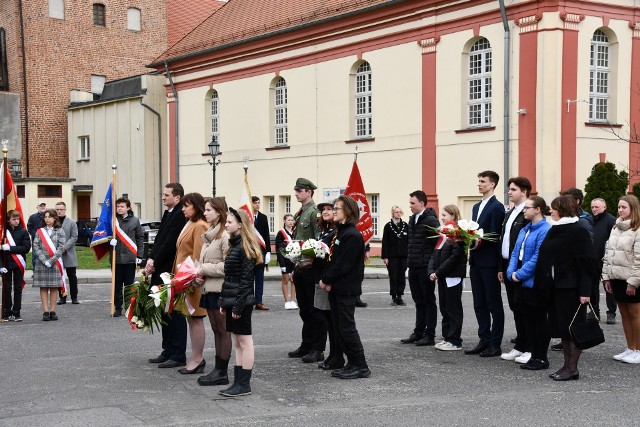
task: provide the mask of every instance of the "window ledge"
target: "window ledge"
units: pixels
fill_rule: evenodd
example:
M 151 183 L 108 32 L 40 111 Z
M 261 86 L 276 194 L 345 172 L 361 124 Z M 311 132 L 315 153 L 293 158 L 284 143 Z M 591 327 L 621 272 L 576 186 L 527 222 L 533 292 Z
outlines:
M 90 161 L 90 158 L 80 158 L 82 159 L 77 159 L 77 162 L 86 162 Z
M 265 151 L 273 151 L 282 150 L 286 150 L 290 149 L 290 146 L 286 145 L 287 146 L 277 146 L 269 147 L 265 148 Z
M 208 152 L 204 152 L 206 153 L 201 153 L 201 156 L 204 157 L 211 157 L 211 154 Z M 222 154 L 222 152 L 219 152 L 217 156 L 221 156 Z
M 455 134 L 460 134 L 477 132 L 492 131 L 496 129 L 495 126 L 488 126 L 484 127 L 470 128 L 455 130 Z
M 346 144 L 351 144 L 369 142 L 375 142 L 375 137 L 364 137 L 366 138 L 361 138 L 353 139 L 345 141 Z
M 608 128 L 614 128 L 618 129 L 622 128 L 622 124 L 611 123 L 597 122 L 585 122 L 585 126 L 589 127 Z

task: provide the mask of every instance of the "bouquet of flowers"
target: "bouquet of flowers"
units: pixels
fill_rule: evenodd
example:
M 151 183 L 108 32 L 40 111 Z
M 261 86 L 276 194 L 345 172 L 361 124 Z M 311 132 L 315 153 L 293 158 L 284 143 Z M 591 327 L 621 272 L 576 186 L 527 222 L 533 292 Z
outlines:
M 440 239 L 436 246 L 438 248 L 445 244 L 447 240 L 451 240 L 455 242 L 464 242 L 465 252 L 468 254 L 469 250 L 477 248 L 483 240 L 490 241 L 496 241 L 498 236 L 494 233 L 486 233 L 480 228 L 478 222 L 461 219 L 457 223 L 453 222 L 449 222 L 437 228 L 427 227 L 438 234 L 437 236 L 429 236 L 429 238 L 438 238 Z
M 313 239 L 309 239 L 306 241 L 294 240 L 286 246 L 283 253 L 285 257 L 296 263 L 298 267 L 306 267 L 311 266 L 315 258 L 324 259 L 329 252 L 328 246 L 323 242 Z
M 183 302 L 185 303 L 190 314 L 196 310 L 191 305 L 186 297 L 186 293 L 192 293 L 197 286 L 195 280 L 198 266 L 189 255 L 186 260 L 177 266 L 177 270 L 175 275 L 164 272 L 160 276 L 165 286 L 151 288 L 152 293 L 148 295 L 156 300 L 156 307 L 163 305 L 166 312 L 171 313 L 174 307 Z
M 143 331 L 153 333 L 154 328 L 159 331 L 161 327 L 165 323 L 162 316 L 163 310 L 159 309 L 154 300 L 149 294 L 149 290 L 147 285 L 146 276 L 142 275 L 140 281 L 135 282 L 125 288 L 125 300 L 130 302 L 126 310 L 125 314 L 130 324 L 132 329 L 142 329 Z

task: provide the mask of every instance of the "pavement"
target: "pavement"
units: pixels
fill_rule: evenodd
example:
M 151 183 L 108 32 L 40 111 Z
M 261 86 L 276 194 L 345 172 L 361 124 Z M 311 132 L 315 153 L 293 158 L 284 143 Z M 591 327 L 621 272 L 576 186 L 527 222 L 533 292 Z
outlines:
M 7 322 L 0 324 L 0 387 L 1 393 L 0 426 L 206 426 L 217 425 L 286 426 L 315 425 L 344 426 L 503 426 L 507 425 L 626 426 L 639 425 L 637 398 L 640 393 L 640 366 L 616 362 L 610 358 L 625 346 L 621 324 L 603 325 L 607 342 L 584 353 L 580 361 L 580 380 L 563 383 L 551 381 L 547 375 L 562 366 L 562 353 L 550 352 L 551 369 L 540 371 L 523 371 L 513 362 L 402 344 L 398 341 L 411 332 L 416 312 L 408 296 L 406 307 L 390 305 L 387 279 L 365 279 L 363 298 L 370 306 L 356 311 L 356 320 L 372 375 L 368 379 L 342 380 L 333 378 L 313 365 L 286 356 L 299 345 L 301 323 L 297 310 L 284 310 L 279 283 L 269 280 L 265 286 L 265 303 L 272 309 L 252 313 L 256 359 L 252 381 L 253 395 L 241 398 L 226 399 L 217 393 L 221 387 L 199 387 L 195 376 L 182 375 L 172 369 L 160 369 L 146 361 L 160 352 L 161 335 L 131 330 L 125 319 L 109 317 L 109 285 L 101 282 L 107 276 L 82 271 L 80 276 L 96 282 L 80 284 L 80 304 L 58 306 L 59 322 L 42 322 L 38 291 L 28 285 L 24 290 L 23 323 Z M 476 327 L 469 286 L 462 294 L 465 316 L 462 338 L 467 349 L 476 344 Z M 510 350 L 509 340 L 515 333 L 504 292 L 506 320 L 503 350 Z M 207 326 L 206 356 L 208 373 L 214 363 L 213 337 Z

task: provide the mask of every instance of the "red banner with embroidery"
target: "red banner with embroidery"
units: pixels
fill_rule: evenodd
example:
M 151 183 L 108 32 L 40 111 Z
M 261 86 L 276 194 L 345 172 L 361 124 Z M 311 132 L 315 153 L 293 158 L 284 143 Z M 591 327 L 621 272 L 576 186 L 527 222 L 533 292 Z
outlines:
M 55 256 L 55 247 L 50 237 L 44 228 L 41 228 L 36 231 L 41 240 L 43 245 L 49 256 L 51 258 Z M 61 257 L 56 260 L 55 266 L 59 272 L 61 276 L 61 283 L 62 293 L 65 297 L 69 292 L 69 288 L 67 283 L 65 279 L 63 263 Z M 54 268 L 53 266 L 50 268 Z
M 373 224 L 370 207 L 366 197 L 362 179 L 356 162 L 354 161 L 350 177 L 346 188 L 344 194 L 351 197 L 356 201 L 359 208 L 359 219 L 356 228 L 361 233 L 365 243 L 366 243 L 372 238 L 374 233 L 372 227 Z
M 121 241 L 126 248 L 132 252 L 135 257 L 137 257 L 137 247 L 135 243 L 121 228 L 118 221 L 116 221 L 116 235 L 117 239 Z
M 12 258 L 20 270 L 23 278 L 21 285 L 22 288 L 24 288 L 26 284 L 24 277 L 26 266 L 26 262 L 23 256 L 20 254 L 11 253 Z M 6 234 L 7 240 L 10 246 L 16 246 L 15 242 L 11 234 L 7 229 Z

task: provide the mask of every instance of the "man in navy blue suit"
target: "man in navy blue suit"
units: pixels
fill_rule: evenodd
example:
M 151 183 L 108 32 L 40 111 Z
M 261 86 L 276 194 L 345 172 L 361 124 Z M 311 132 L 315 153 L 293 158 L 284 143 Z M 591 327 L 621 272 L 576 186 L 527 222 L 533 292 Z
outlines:
M 504 329 L 504 312 L 501 294 L 501 285 L 498 279 L 498 273 L 501 267 L 501 246 L 499 241 L 492 241 L 482 240 L 470 253 L 470 276 L 474 305 L 474 309 L 478 323 L 479 343 L 472 349 L 464 351 L 468 354 L 474 355 L 478 354 L 482 357 L 493 357 L 502 355 L 501 345 Z M 493 171 L 483 171 L 478 174 L 478 188 L 482 196 L 482 201 L 474 205 L 472 219 L 478 223 L 485 233 L 494 233 L 498 237 L 505 215 L 505 206 L 496 199 L 494 192 L 499 180 L 499 175 Z

